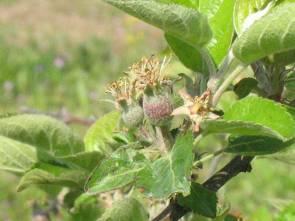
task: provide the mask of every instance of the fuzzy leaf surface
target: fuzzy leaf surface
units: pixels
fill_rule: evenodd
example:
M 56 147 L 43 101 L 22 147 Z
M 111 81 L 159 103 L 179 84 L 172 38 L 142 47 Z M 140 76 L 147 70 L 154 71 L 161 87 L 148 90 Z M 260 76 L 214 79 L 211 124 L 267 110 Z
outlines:
M 4 118 L 0 118 L 0 135 L 7 137 L 12 139 L 35 147 L 39 149 L 45 150 L 51 153 L 56 156 L 63 156 L 73 154 L 78 152 L 83 151 L 84 147 L 83 142 L 71 129 L 64 124 L 48 116 L 42 115 L 22 114 L 24 115 L 17 115 Z
M 199 0 L 159 0 L 160 2 L 167 3 L 173 3 L 185 6 L 191 8 L 197 9 L 199 4 Z
M 86 151 L 98 151 L 102 153 L 110 153 L 111 149 L 108 144 L 115 142 L 113 136 L 113 134 L 119 122 L 120 116 L 119 112 L 114 111 L 105 115 L 101 118 L 96 121 L 89 129 L 86 134 L 84 138 L 85 145 Z
M 253 96 L 249 96 L 236 102 L 224 115 L 224 119 L 226 120 L 241 121 L 259 124 L 272 130 L 280 134 L 283 138 L 288 139 L 295 137 L 295 122 L 292 116 L 284 106 L 277 103 L 271 100 L 259 97 Z
M 194 9 L 177 4 L 164 3 L 160 1 L 150 0 L 103 0 L 106 2 L 124 11 L 129 14 L 138 18 L 152 25 L 161 29 L 165 32 L 180 39 L 193 46 L 202 46 L 209 42 L 212 36 L 212 33 L 206 16 L 200 13 Z
M 233 13 L 235 2 L 235 0 L 199 0 L 199 5 L 198 10 L 202 13 L 207 15 L 209 20 L 209 24 L 213 32 L 213 36 L 207 47 L 214 60 L 217 65 L 221 63 L 221 62 L 228 52 L 229 48 L 230 48 L 234 31 L 233 18 Z
M 106 211 L 101 218 L 98 219 L 98 221 L 148 221 L 148 214 L 147 212 L 141 203 L 137 200 L 133 198 L 128 198 L 124 199 L 114 203 L 113 207 Z
M 207 54 L 207 56 L 201 53 L 206 53 L 205 51 L 203 52 L 199 49 L 190 45 L 171 35 L 167 34 L 165 34 L 166 41 L 167 41 L 170 47 L 181 62 L 188 68 L 194 71 L 204 74 L 208 74 L 208 69 L 206 61 L 206 57 L 211 55 Z
M 287 148 L 295 143 L 295 140 L 293 139 L 290 140 L 285 142 L 281 140 L 273 138 L 268 137 L 256 136 L 241 136 L 243 137 L 234 138 L 230 139 L 226 152 L 239 154 L 240 155 L 251 155 L 249 156 L 261 155 L 272 154 L 283 150 Z
M 275 54 L 268 57 L 269 61 L 274 64 L 276 64 L 282 66 L 286 66 L 295 62 L 295 49 L 291 50 Z
M 98 218 L 102 215 L 104 211 L 103 204 L 98 198 L 98 197 L 85 194 L 81 194 L 74 202 L 74 206 L 73 204 L 72 212 L 70 213 L 71 219 L 69 220 L 76 221 L 74 220 L 80 221 L 84 220 L 91 221 L 97 221 Z
M 249 27 L 246 31 L 241 34 L 235 42 L 233 46 L 233 51 L 235 56 L 243 62 L 249 64 L 266 56 L 278 53 L 295 49 L 295 2 L 286 2 L 279 5 L 270 10 L 270 12 L 257 21 Z
M 191 46 L 182 41 L 181 40 L 167 34 L 165 35 L 166 39 L 169 44 L 171 48 L 180 60 L 184 65 L 192 70 L 197 71 L 201 73 L 208 73 L 208 67 L 205 67 L 210 63 L 205 60 L 211 59 L 210 56 L 212 56 L 212 60 L 214 60 L 216 64 L 220 63 L 227 53 L 231 43 L 234 31 L 232 17 L 234 4 L 234 0 L 220 0 L 210 1 L 206 0 L 194 1 L 193 5 L 191 1 L 173 1 L 175 0 L 169 2 L 174 2 L 180 4 L 193 8 L 208 16 L 209 20 L 209 23 L 213 33 L 213 37 L 210 41 L 207 46 L 208 52 L 203 48 L 202 50 L 198 45 Z
M 178 136 L 178 137 L 170 153 L 165 156 L 158 159 L 151 164 L 150 167 L 147 167 L 139 173 L 138 177 L 137 186 L 144 188 L 146 192 L 154 197 L 159 198 L 166 198 L 170 196 L 174 193 L 178 193 L 189 194 L 190 190 L 190 182 L 189 177 L 190 177 L 193 159 L 193 153 L 192 149 L 193 145 L 193 138 L 192 134 L 188 133 L 187 134 Z
M 239 34 L 242 32 L 244 23 L 248 16 L 257 12 L 260 10 L 261 10 L 272 0 L 236 0 L 235 6 L 234 9 L 234 17 L 233 15 L 234 20 L 234 24 L 236 32 Z
M 123 163 L 124 162 L 118 162 L 110 161 L 108 162 L 103 162 L 104 166 L 100 167 L 99 168 L 95 173 L 95 177 L 93 177 L 89 184 L 88 183 L 89 188 L 87 192 L 90 194 L 96 194 L 106 192 L 117 189 L 121 188 L 135 181 L 136 175 L 145 167 L 141 166 L 137 166 Z M 110 165 L 115 163 L 115 166 Z M 110 168 L 105 168 L 105 166 L 107 166 Z M 104 171 L 100 171 L 104 169 L 106 170 Z
M 87 178 L 89 173 L 85 170 L 78 167 L 71 167 L 67 165 L 63 165 L 61 164 L 57 165 L 46 163 L 37 163 L 35 167 L 31 170 L 24 174 L 24 175 L 21 179 L 19 184 L 17 188 L 18 191 L 21 191 L 33 185 L 42 185 L 46 184 L 66 186 L 80 189 L 84 189 L 83 188 L 84 183 Z
M 279 139 L 284 139 L 282 135 L 276 131 L 271 129 L 271 128 L 253 122 L 249 122 L 237 120 L 224 120 L 220 119 L 222 120 L 206 120 L 202 121 L 201 125 L 201 129 L 206 133 L 228 133 L 234 135 L 258 135 L 271 137 Z
M 37 162 L 40 155 L 34 147 L 14 140 L 3 136 L 0 136 L 0 169 L 3 170 L 19 174 L 23 173 L 29 169 Z
M 125 150 L 121 151 L 115 152 L 111 157 L 106 159 L 101 162 L 100 166 L 93 171 L 92 176 L 86 186 L 88 190 L 86 191 L 90 194 L 96 194 L 110 191 L 116 189 L 121 188 L 135 181 L 137 174 L 145 167 L 143 162 L 145 158 L 141 155 L 135 153 L 132 149 L 132 151 Z M 133 154 L 129 153 L 132 152 Z
M 76 165 L 90 172 L 100 164 L 103 160 L 105 156 L 101 154 L 102 153 L 95 151 L 91 151 L 93 152 L 83 152 L 68 156 L 59 158 L 57 158 L 68 163 L 71 163 Z
M 98 152 L 83 152 L 76 154 L 64 157 L 54 157 L 45 153 L 40 152 L 34 164 L 31 164 L 22 178 L 18 187 L 19 192 L 20 191 L 32 185 L 43 185 L 66 186 L 78 189 L 83 190 L 85 182 L 89 177 L 91 173 L 103 160 L 104 156 Z M 37 150 L 34 147 L 33 150 Z M 44 156 L 40 154 L 45 154 Z

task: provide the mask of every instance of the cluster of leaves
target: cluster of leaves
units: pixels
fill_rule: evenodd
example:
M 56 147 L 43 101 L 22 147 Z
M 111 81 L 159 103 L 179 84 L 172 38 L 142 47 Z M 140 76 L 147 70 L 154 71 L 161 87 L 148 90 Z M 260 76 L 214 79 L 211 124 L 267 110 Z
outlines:
M 203 185 L 197 175 L 204 162 L 224 152 L 235 157 L 240 155 L 250 157 L 286 151 L 294 147 L 295 136 L 294 73 L 295 28 L 294 23 L 295 3 L 291 1 L 262 1 L 222 0 L 218 1 L 160 0 L 105 0 L 105 1 L 150 24 L 163 30 L 168 44 L 174 53 L 184 65 L 192 71 L 191 77 L 180 75 L 180 80 L 162 76 L 163 63 L 148 59 L 144 59 L 136 65 L 132 66 L 127 80 L 116 82 L 111 89 L 116 99 L 118 110 L 107 114 L 97 121 L 88 131 L 83 140 L 76 135 L 65 125 L 49 117 L 34 115 L 3 115 L 0 119 L 0 169 L 20 175 L 19 192 L 33 184 L 50 192 L 51 187 L 56 187 L 58 193 L 63 186 L 69 188 L 62 204 L 72 210 L 72 216 L 81 217 L 81 213 L 93 220 L 113 220 L 144 221 L 152 218 L 152 213 L 146 209 L 153 210 L 169 200 L 186 212 L 191 211 L 197 216 L 208 217 L 217 220 L 230 220 L 234 219 L 217 199 L 216 191 Z M 204 137 L 213 134 L 223 134 L 226 145 L 223 149 L 205 155 L 197 146 Z M 112 201 L 118 194 L 120 199 L 101 216 L 97 211 L 100 203 L 97 197 L 107 192 Z M 221 96 L 225 90 L 231 90 L 238 98 L 228 107 L 219 106 Z M 196 218 L 187 216 L 188 221 Z M 182 87 L 179 94 L 175 91 Z

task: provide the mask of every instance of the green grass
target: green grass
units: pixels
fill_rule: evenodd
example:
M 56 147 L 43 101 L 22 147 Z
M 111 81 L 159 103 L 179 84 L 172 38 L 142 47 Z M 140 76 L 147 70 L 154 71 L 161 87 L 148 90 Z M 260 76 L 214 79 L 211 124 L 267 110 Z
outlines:
M 100 101 L 106 97 L 104 91 L 107 83 L 122 74 L 123 70 L 126 70 L 129 64 L 133 62 L 141 54 L 149 53 L 149 50 L 139 50 L 136 56 L 133 49 L 126 53 L 124 59 L 121 59 L 121 55 L 113 53 L 111 47 L 110 42 L 96 37 L 91 37 L 84 42 L 74 45 L 61 51 L 60 49 L 55 47 L 55 42 L 51 41 L 48 49 L 44 50 L 33 42 L 25 47 L 7 43 L 3 40 L 4 44 L 0 47 L 0 85 L 3 85 L 0 89 L 1 94 L 0 103 L 9 104 L 4 107 L 11 111 L 19 107 L 24 106 L 44 111 L 51 111 L 58 110 L 65 107 L 71 112 L 77 114 L 92 115 L 100 115 L 110 108 Z
M 20 193 L 16 193 L 16 183 L 18 182 L 18 178 L 8 173 L 0 172 L 0 208 L 1 212 L 0 213 L 0 220 L 22 220 L 27 221 L 31 220 L 31 212 L 32 204 L 34 200 L 39 199 L 41 202 L 45 200 L 45 194 L 40 190 L 36 188 L 32 188 L 29 190 Z
M 295 198 L 295 194 L 294 190 L 295 186 L 295 177 L 291 174 L 294 169 L 294 165 L 290 165 L 277 161 L 262 159 L 256 159 L 252 164 L 252 172 L 250 173 L 241 174 L 238 176 L 226 186 L 224 194 L 226 201 L 230 202 L 233 209 L 240 212 L 247 217 L 258 215 L 262 216 L 260 213 L 268 214 L 268 216 L 278 214 L 284 207 L 293 202 Z M 261 219 L 258 221 L 270 221 L 265 214 L 265 219 Z
M 0 4 L 4 5 L 15 4 L 15 2 L 18 0 L 0 0 Z
M 104 92 L 106 84 L 119 76 L 136 60 L 142 56 L 154 53 L 162 47 L 162 42 L 157 31 L 153 29 L 148 29 L 147 26 L 130 17 L 124 15 L 105 4 L 94 0 L 83 2 L 75 0 L 70 3 L 55 0 L 49 1 L 38 1 L 38 5 L 35 0 L 17 0 L 8 6 L 0 2 L 0 20 L 1 24 L 0 31 L 0 103 L 5 104 L 0 106 L 0 111 L 17 111 L 22 107 L 44 111 L 57 111 L 65 107 L 71 113 L 87 116 L 91 115 L 100 116 L 112 107 L 101 100 L 106 98 Z M 158 38 L 156 42 L 151 38 L 145 38 L 145 36 L 154 36 Z M 58 66 L 57 62 L 65 62 L 62 67 Z
M 95 38 L 66 51 L 60 52 L 53 47 L 45 51 L 40 50 L 37 46 L 31 45 L 25 48 L 14 46 L 10 44 L 6 44 L 1 48 L 0 57 L 0 70 L 1 74 L 0 81 L 2 85 L 0 102 L 7 104 L 5 108 L 10 108 L 15 109 L 19 107 L 24 106 L 43 111 L 51 111 L 58 110 L 64 107 L 77 114 L 100 114 L 106 111 L 105 107 L 99 110 L 95 109 L 103 95 L 104 90 L 103 85 L 118 75 L 117 70 L 123 68 L 123 64 L 119 63 L 117 58 L 111 55 L 108 43 Z M 107 64 L 113 64 L 112 68 Z

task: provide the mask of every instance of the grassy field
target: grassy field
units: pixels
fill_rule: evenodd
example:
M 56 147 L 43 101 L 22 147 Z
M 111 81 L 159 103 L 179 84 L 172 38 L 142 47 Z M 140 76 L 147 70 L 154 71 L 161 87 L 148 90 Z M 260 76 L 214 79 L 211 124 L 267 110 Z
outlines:
M 143 56 L 147 56 L 165 49 L 166 46 L 159 31 L 96 0 L 0 0 L 0 113 L 9 112 L 18 112 L 24 110 L 31 110 L 51 113 L 66 110 L 71 113 L 84 118 L 92 116 L 97 117 L 110 110 L 111 106 L 102 100 L 107 99 L 104 93 L 105 85 L 113 79 L 119 76 L 131 64 Z M 225 202 L 231 202 L 231 208 L 252 221 L 269 221 L 274 220 L 274 215 L 295 199 L 295 176 L 290 172 L 294 170 L 294 165 L 263 159 L 257 159 L 253 164 L 253 173 L 240 175 L 221 191 L 220 195 Z M 19 193 L 15 192 L 17 181 L 17 177 L 0 171 L 0 220 L 9 221 L 30 220 L 32 203 L 33 199 L 45 197 L 41 191 L 32 189 Z
M 10 104 L 4 106 L 5 111 L 13 111 L 21 107 L 27 107 L 45 111 L 57 111 L 65 107 L 71 112 L 84 115 L 100 115 L 107 110 L 107 106 L 99 101 L 104 98 L 104 85 L 116 76 L 120 75 L 125 69 L 141 55 L 154 53 L 164 45 L 159 32 L 132 18 L 124 15 L 97 1 L 92 0 L 87 2 L 77 1 L 40 0 L 13 1 L 15 2 L 4 1 L 0 6 L 0 20 L 1 24 L 0 31 L 1 48 L 0 52 L 1 92 L 1 103 Z

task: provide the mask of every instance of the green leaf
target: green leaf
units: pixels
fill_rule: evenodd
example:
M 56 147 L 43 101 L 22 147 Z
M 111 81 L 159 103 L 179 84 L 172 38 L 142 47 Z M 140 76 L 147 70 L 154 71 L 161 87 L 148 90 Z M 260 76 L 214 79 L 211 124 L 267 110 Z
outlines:
M 234 19 L 234 23 L 235 29 L 238 34 L 242 33 L 242 30 L 245 29 L 243 26 L 247 18 L 248 17 L 253 14 L 266 7 L 269 2 L 271 2 L 271 0 L 236 0 L 235 6 L 234 9 L 234 13 L 233 17 Z
M 80 221 L 84 220 L 91 221 L 96 221 L 103 213 L 103 205 L 99 200 L 97 196 L 91 196 L 86 194 L 82 194 L 75 200 L 74 205 L 73 211 L 71 214 L 71 219 L 69 220 L 76 221 Z
M 189 5 L 209 17 L 209 24 L 212 29 L 213 33 L 213 37 L 207 46 L 209 50 L 208 52 L 200 48 L 197 44 L 192 46 L 182 41 L 178 38 L 171 36 L 167 34 L 165 36 L 167 41 L 171 48 L 182 63 L 188 68 L 194 71 L 197 71 L 201 73 L 208 74 L 208 69 L 207 65 L 211 63 L 214 64 L 214 62 L 208 62 L 208 59 L 211 59 L 211 54 L 216 64 L 220 63 L 227 53 L 232 41 L 233 33 L 233 26 L 232 17 L 234 2 L 234 0 L 220 0 L 216 1 L 200 0 L 197 7 L 197 3 L 193 5 L 188 1 L 172 1 L 184 5 Z
M 133 198 L 127 198 L 125 199 L 124 199 L 114 203 L 113 207 L 104 213 L 104 215 L 97 221 L 148 221 L 149 216 L 147 212 L 143 206 L 140 202 Z
M 244 137 L 232 138 L 229 140 L 229 144 L 227 147 L 226 152 L 239 154 L 240 155 L 249 155 L 253 156 L 258 155 L 272 154 L 278 152 L 287 148 L 293 144 L 295 143 L 295 139 L 292 139 L 288 141 L 284 142 L 280 140 L 274 138 L 258 136 L 242 136 Z
M 206 57 L 201 53 L 206 53 L 201 51 L 203 50 L 197 48 L 190 45 L 171 35 L 165 34 L 165 37 L 170 47 L 181 62 L 188 68 L 194 71 L 204 74 L 209 74 L 209 72 L 206 61 Z M 210 56 L 209 54 L 206 56 Z
M 71 167 L 67 165 L 60 165 L 62 164 L 57 165 L 46 163 L 37 163 L 35 167 L 31 170 L 24 174 L 24 175 L 21 179 L 19 184 L 17 188 L 18 191 L 21 191 L 28 187 L 32 185 L 43 185 L 45 184 L 66 186 L 76 188 L 83 189 L 84 183 L 87 179 L 89 174 L 88 172 L 78 167 Z
M 106 174 L 102 171 L 96 171 L 96 173 L 95 177 L 91 180 L 95 180 L 94 181 L 90 181 L 89 188 L 87 192 L 90 194 L 96 194 L 106 192 L 120 188 L 121 188 L 135 181 L 136 177 L 136 175 L 145 167 L 141 166 L 134 166 L 130 165 L 126 166 L 124 165 L 122 166 L 117 162 L 112 162 L 112 164 L 116 164 L 121 166 L 120 167 L 113 168 L 108 162 L 103 162 L 110 167 L 107 169 L 110 169 L 114 170 L 114 172 L 108 170 L 108 174 Z M 102 166 L 104 167 L 98 169 L 100 170 L 106 166 Z
M 220 99 L 216 107 L 218 109 L 224 111 L 222 112 L 226 112 L 229 108 L 230 109 L 233 104 L 238 100 L 238 96 L 232 91 L 227 91 L 225 92 L 224 92 L 220 98 Z
M 168 2 L 180 4 L 197 10 L 209 18 L 209 24 L 211 28 L 213 33 L 213 37 L 207 46 L 216 64 L 219 64 L 223 59 L 227 53 L 231 44 L 234 31 L 232 14 L 233 12 L 235 0 L 201 0 L 197 1 L 191 0 L 168 0 L 163 2 Z M 181 52 L 180 47 L 179 50 L 174 49 L 178 44 L 181 48 L 181 43 L 171 42 L 177 45 L 175 46 L 168 41 L 169 44 L 175 53 L 184 64 L 187 67 L 194 70 L 186 64 L 191 64 L 195 68 L 198 63 L 202 63 L 202 56 L 198 48 L 194 45 L 195 49 L 188 46 L 184 46 L 188 56 L 181 56 L 185 52 Z M 197 70 L 202 73 L 204 73 L 203 71 Z
M 277 221 L 291 221 L 295 219 L 295 204 L 294 202 L 290 202 L 289 206 L 288 204 L 282 211 L 281 210 L 277 217 Z
M 238 218 L 232 215 L 227 215 L 224 219 L 224 221 L 238 221 Z
M 47 116 L 40 115 L 36 115 L 22 114 L 0 119 L 0 135 L 7 137 L 12 139 L 26 144 L 31 145 L 39 149 L 45 150 L 57 156 L 62 156 L 76 153 L 84 149 L 82 140 L 75 134 L 73 133 L 71 129 L 64 124 L 54 119 Z
M 160 2 L 167 3 L 174 3 L 188 7 L 192 8 L 197 9 L 199 4 L 199 0 L 159 0 Z
M 263 156 L 263 158 L 271 159 L 272 160 L 276 160 L 286 164 L 293 165 L 295 165 L 295 143 L 293 144 L 281 151 L 274 154 L 270 155 Z
M 284 106 L 291 115 L 294 121 L 295 121 L 295 107 L 287 106 L 289 105 L 284 105 Z
M 189 44 L 193 46 L 202 46 L 209 42 L 210 38 L 211 40 L 212 33 L 206 16 L 191 8 L 176 4 L 168 4 L 153 0 L 103 0 L 108 3 L 148 23 L 161 29 L 168 34 L 180 39 Z
M 69 209 L 73 208 L 76 200 L 78 198 L 82 195 L 83 195 L 83 191 L 75 189 L 70 189 L 63 197 L 63 207 L 67 209 Z
M 121 188 L 135 181 L 137 174 L 145 167 L 143 162 L 145 158 L 140 155 L 134 153 L 129 155 L 128 150 L 125 149 L 121 151 L 114 152 L 111 158 L 103 160 L 99 167 L 94 170 L 92 174 L 93 174 L 86 186 L 88 190 L 86 191 L 90 194 L 96 194 L 109 191 L 116 189 Z
M 284 95 L 283 95 L 286 99 L 291 101 L 295 100 L 295 71 L 293 72 L 288 73 L 288 75 L 287 75 L 285 80 L 284 81 L 285 84 L 284 85 L 285 89 L 284 87 Z
M 0 169 L 3 170 L 15 173 L 21 174 L 28 170 L 29 169 L 37 162 L 40 155 L 35 148 L 29 145 L 22 143 L 19 142 L 6 137 L 0 136 Z
M 215 133 L 228 133 L 234 135 L 257 135 L 271 137 L 280 139 L 284 139 L 282 135 L 276 131 L 273 130 L 260 124 L 249 122 L 234 120 L 205 120 L 201 122 L 201 128 L 206 134 Z
M 74 164 L 90 172 L 92 172 L 94 168 L 95 168 L 101 163 L 104 158 L 104 154 L 103 156 L 100 152 L 94 151 L 90 152 L 82 152 L 77 154 L 59 158 L 62 162 L 63 161 Z
M 181 196 L 177 199 L 178 203 L 183 206 L 187 208 L 189 208 L 194 212 L 207 217 L 214 218 L 216 217 L 217 209 L 217 198 L 216 193 L 209 190 L 205 188 L 200 184 L 196 183 L 192 183 L 191 190 L 191 194 L 185 197 Z
M 238 82 L 234 87 L 234 88 L 235 93 L 240 97 L 238 98 L 243 98 L 247 96 L 253 89 L 257 87 L 258 83 L 256 79 L 252 78 L 244 78 Z
M 250 96 L 236 102 L 224 115 L 224 119 L 227 120 L 239 121 L 250 122 L 264 126 L 269 128 L 278 133 L 283 137 L 287 139 L 294 137 L 295 133 L 295 122 L 294 120 L 286 108 L 282 105 L 271 100 L 258 97 L 254 96 Z
M 295 49 L 295 24 L 294 20 L 295 8 L 295 2 L 293 3 L 283 3 L 275 7 L 266 15 L 257 21 L 252 25 L 244 32 L 241 35 L 235 42 L 233 46 L 233 51 L 235 56 L 243 62 L 249 64 L 253 62 L 269 55 L 286 51 Z
M 295 50 L 292 50 L 284 52 L 275 54 L 268 57 L 268 61 L 273 64 L 275 64 L 281 66 L 286 66 L 295 62 Z
M 113 138 L 113 134 L 119 122 L 120 117 L 120 113 L 116 111 L 108 113 L 94 123 L 87 132 L 84 139 L 86 151 L 98 151 L 102 153 L 110 153 L 111 151 L 109 144 L 115 142 Z
M 235 0 L 199 0 L 199 8 L 198 8 L 200 12 L 207 15 L 209 19 L 209 24 L 211 28 L 213 33 L 213 37 L 210 42 L 207 46 L 216 64 L 220 64 L 220 63 L 224 58 L 228 52 L 231 45 L 232 39 L 234 32 L 233 17 L 233 13 L 235 2 Z
M 159 159 L 153 162 L 150 168 L 144 168 L 138 176 L 137 187 L 143 187 L 147 193 L 157 198 L 167 198 L 174 193 L 178 193 L 189 194 L 190 190 L 190 177 L 193 160 L 193 153 L 192 149 L 193 145 L 193 137 L 191 133 L 186 133 L 188 134 L 178 136 L 170 154 Z

